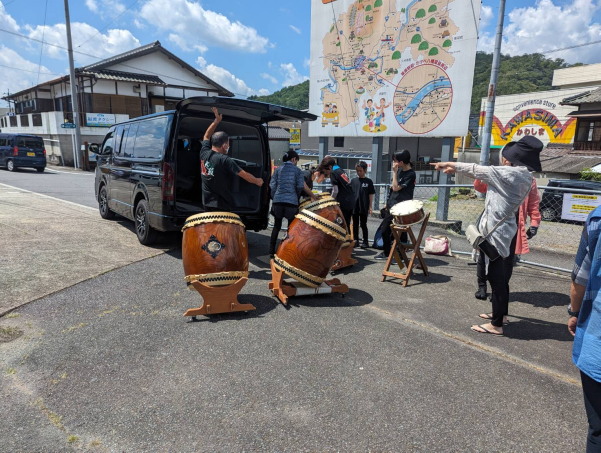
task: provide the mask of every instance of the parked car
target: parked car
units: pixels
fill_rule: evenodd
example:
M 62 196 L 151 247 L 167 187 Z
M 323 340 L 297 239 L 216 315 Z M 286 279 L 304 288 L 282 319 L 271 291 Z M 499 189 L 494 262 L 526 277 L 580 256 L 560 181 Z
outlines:
M 46 152 L 42 137 L 26 134 L 16 134 L 0 133 L 0 166 L 4 167 L 9 171 L 14 171 L 20 167 L 25 167 L 34 168 L 39 172 L 44 172 L 46 165 Z
M 562 219 L 563 198 L 565 193 L 578 194 L 583 194 L 582 190 L 589 190 L 598 191 L 601 197 L 601 182 L 578 180 L 564 180 L 552 179 L 547 183 L 547 188 L 543 191 L 539 207 L 541 214 L 543 220 L 550 221 L 558 221 Z M 553 187 L 556 187 L 564 190 L 554 190 Z
M 114 125 L 109 130 L 101 145 L 92 144 L 89 149 L 96 154 L 95 189 L 101 217 L 109 220 L 118 214 L 134 221 L 138 238 L 142 244 L 151 244 L 157 231 L 179 231 L 187 217 L 203 211 L 199 150 L 204 133 L 214 118 L 211 108 L 216 106 L 223 117 L 218 129 L 226 132 L 230 138 L 229 154 L 243 170 L 265 181 L 261 188 L 240 178 L 232 178 L 231 189 L 236 205 L 233 212 L 239 215 L 249 230 L 258 231 L 267 228 L 269 204 L 269 181 L 271 174 L 271 159 L 265 123 L 278 120 L 316 120 L 316 116 L 308 113 L 265 103 L 225 97 L 196 97 L 179 101 L 175 110 L 145 116 Z

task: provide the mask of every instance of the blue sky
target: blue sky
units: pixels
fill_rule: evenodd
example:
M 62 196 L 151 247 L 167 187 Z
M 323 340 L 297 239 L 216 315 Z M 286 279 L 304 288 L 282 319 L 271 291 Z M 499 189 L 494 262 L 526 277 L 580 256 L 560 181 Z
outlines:
M 158 40 L 169 50 L 239 96 L 244 97 L 254 94 L 267 94 L 308 79 L 310 48 L 310 1 L 303 0 L 70 0 L 70 13 L 76 66 L 81 66 Z M 20 90 L 68 73 L 63 0 L 0 0 L 0 95 Z M 561 58 L 569 62 L 601 63 L 601 43 L 581 45 L 601 40 L 601 0 L 507 0 L 502 53 L 514 55 L 541 51 L 551 58 Z M 479 50 L 492 52 L 499 0 L 482 2 Z M 574 47 L 554 53 L 550 51 L 567 47 Z

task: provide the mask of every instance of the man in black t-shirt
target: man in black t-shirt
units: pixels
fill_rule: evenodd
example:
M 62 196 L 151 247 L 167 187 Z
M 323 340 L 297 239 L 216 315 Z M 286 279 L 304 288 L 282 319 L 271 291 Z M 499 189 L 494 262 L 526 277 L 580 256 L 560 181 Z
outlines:
M 214 106 L 212 110 L 216 118 L 205 132 L 200 153 L 201 166 L 202 194 L 203 203 L 206 211 L 232 211 L 235 205 L 230 190 L 232 177 L 237 176 L 260 187 L 263 185 L 263 180 L 241 169 L 234 160 L 227 156 L 229 148 L 229 138 L 225 132 L 214 132 L 223 117 Z
M 378 260 L 384 260 L 388 258 L 392 245 L 392 236 L 391 225 L 393 217 L 390 213 L 390 208 L 400 202 L 413 199 L 416 178 L 416 174 L 411 165 L 410 158 L 410 154 L 408 150 L 399 151 L 395 152 L 393 156 L 391 192 L 387 202 L 387 214 L 382 222 L 381 227 L 383 246 L 383 252 L 373 257 Z M 407 242 L 407 233 L 401 233 L 401 242 Z
M 356 198 L 348 176 L 336 163 L 335 159 L 331 158 L 321 164 L 326 169 L 326 175 L 329 170 L 329 176 L 333 187 L 332 192 L 332 196 L 340 204 L 340 208 L 343 214 L 347 227 L 347 231 L 350 231 L 351 220 Z

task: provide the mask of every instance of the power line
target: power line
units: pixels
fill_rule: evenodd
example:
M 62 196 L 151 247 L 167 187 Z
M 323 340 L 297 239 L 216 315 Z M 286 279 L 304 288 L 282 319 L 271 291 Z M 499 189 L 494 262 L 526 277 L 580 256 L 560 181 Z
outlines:
M 8 68 L 9 69 L 16 70 L 24 72 L 34 73 L 38 73 L 38 70 L 28 70 L 17 67 L 0 64 L 0 67 Z M 39 74 L 52 75 L 60 75 L 62 74 L 47 72 L 42 72 Z
M 95 34 L 94 34 L 84 41 L 77 45 L 77 48 L 81 47 L 81 46 L 97 36 L 107 29 L 112 23 L 114 21 L 115 21 L 129 10 L 141 0 L 134 0 L 126 9 L 115 17 L 111 19 L 111 22 L 107 23 L 105 26 L 100 29 L 97 30 Z
M 42 43 L 40 47 L 40 53 L 38 65 L 38 73 L 36 81 L 36 85 L 39 84 L 40 73 L 41 71 L 41 65 L 43 53 L 44 44 L 44 40 L 46 24 L 48 5 L 48 0 L 46 0 L 45 3 L 44 21 L 42 29 Z

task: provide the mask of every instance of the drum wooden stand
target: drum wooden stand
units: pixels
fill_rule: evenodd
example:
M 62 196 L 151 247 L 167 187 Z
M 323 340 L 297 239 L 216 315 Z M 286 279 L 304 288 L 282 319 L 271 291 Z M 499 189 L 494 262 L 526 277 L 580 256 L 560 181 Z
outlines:
M 412 230 L 412 225 L 402 225 L 392 224 L 391 228 L 394 239 L 392 246 L 383 271 L 381 281 L 385 281 L 387 277 L 397 278 L 402 280 L 403 287 L 407 286 L 410 277 L 416 264 L 416 258 L 418 259 L 420 267 L 426 277 L 430 274 L 421 253 L 420 246 L 429 218 L 430 214 L 428 213 L 421 222 L 421 226 L 417 238 L 415 236 Z M 393 258 L 395 258 L 400 270 L 406 267 L 406 272 L 402 273 L 390 272 L 390 268 Z M 406 232 L 409 238 L 409 244 L 403 244 L 400 239 L 402 232 Z M 412 251 L 410 259 L 407 253 L 410 248 Z
M 225 286 L 208 286 L 196 280 L 189 282 L 202 297 L 204 303 L 201 307 L 188 309 L 183 316 L 189 316 L 193 318 L 198 315 L 208 315 L 232 312 L 256 310 L 255 306 L 251 304 L 240 304 L 237 299 L 237 296 L 249 278 L 245 277 L 238 279 L 235 283 Z
M 273 259 L 270 262 L 272 275 L 272 279 L 269 284 L 269 288 L 274 296 L 284 305 L 288 306 L 288 298 L 294 296 L 305 296 L 321 294 L 336 293 L 340 293 L 343 295 L 349 291 L 348 285 L 342 283 L 336 278 L 324 281 L 319 287 L 315 288 L 310 287 L 298 282 L 291 283 L 284 280 L 284 273 L 276 268 Z

